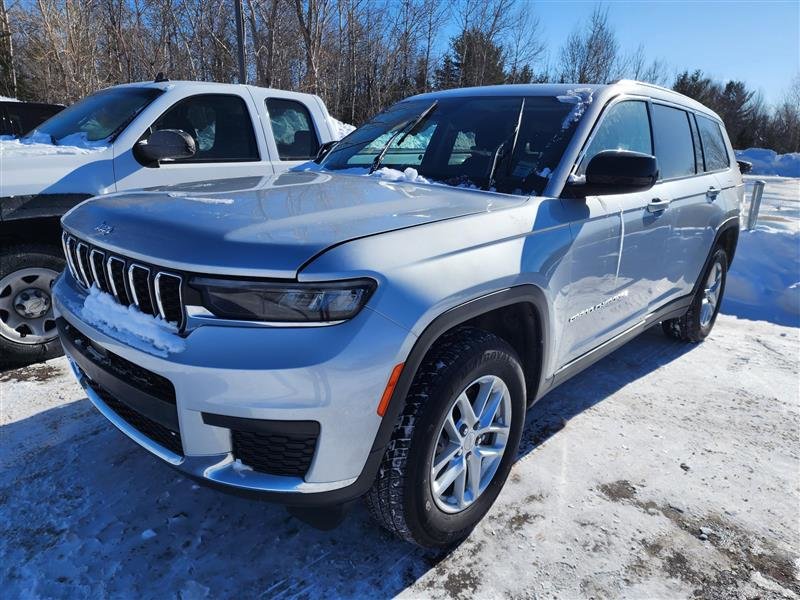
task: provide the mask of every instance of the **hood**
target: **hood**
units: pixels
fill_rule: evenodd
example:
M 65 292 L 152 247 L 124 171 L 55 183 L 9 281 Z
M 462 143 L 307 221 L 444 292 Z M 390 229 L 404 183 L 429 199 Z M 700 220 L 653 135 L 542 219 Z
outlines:
M 456 217 L 514 206 L 524 202 L 525 198 L 444 186 L 384 181 L 377 177 L 338 175 L 322 172 L 294 172 L 261 178 L 244 178 L 195 183 L 153 190 L 112 194 L 88 200 L 65 215 L 62 221 L 66 229 L 83 239 L 121 254 L 160 266 L 203 273 L 284 278 L 294 278 L 305 263 L 327 248 L 353 239 Z
M 49 194 L 84 194 L 88 196 L 103 193 L 110 190 L 113 185 L 112 151 L 110 147 L 95 149 L 88 149 L 70 146 L 56 146 L 48 144 L 22 144 L 15 140 L 1 140 L 0 145 L 0 198 Z

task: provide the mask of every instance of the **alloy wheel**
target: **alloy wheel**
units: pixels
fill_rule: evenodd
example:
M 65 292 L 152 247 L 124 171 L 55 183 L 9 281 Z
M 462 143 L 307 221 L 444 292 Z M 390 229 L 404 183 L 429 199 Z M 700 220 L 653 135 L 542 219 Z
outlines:
M 490 484 L 500 464 L 508 442 L 512 412 L 510 391 L 501 378 L 493 375 L 478 378 L 467 386 L 455 399 L 447 412 L 439 433 L 431 464 L 431 482 L 433 498 L 438 508 L 447 513 L 458 513 L 472 505 Z

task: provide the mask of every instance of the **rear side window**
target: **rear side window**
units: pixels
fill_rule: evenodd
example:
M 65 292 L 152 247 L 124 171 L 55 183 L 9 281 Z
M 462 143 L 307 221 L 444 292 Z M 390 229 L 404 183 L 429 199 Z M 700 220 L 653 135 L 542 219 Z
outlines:
M 694 145 L 689 122 L 688 114 L 682 110 L 658 104 L 652 104 L 652 111 L 653 131 L 655 140 L 655 155 L 658 161 L 661 179 L 671 179 L 695 174 L 695 158 Z
M 589 145 L 577 174 L 584 174 L 587 166 L 591 159 L 600 152 L 607 150 L 628 150 L 648 154 L 652 154 L 652 143 L 646 102 L 640 101 L 623 101 L 610 108 Z
M 273 134 L 277 147 L 280 160 L 305 160 L 315 158 L 318 152 L 320 144 L 309 112 L 306 106 L 299 102 L 285 99 L 269 98 L 266 102 Z
M 714 171 L 728 168 L 730 166 L 729 157 L 724 139 L 719 124 L 711 119 L 698 115 L 697 121 L 704 154 L 706 171 Z
M 259 161 L 259 156 L 251 118 L 246 105 L 242 98 L 233 95 L 209 94 L 193 96 L 181 101 L 172 107 L 158 119 L 151 130 L 176 129 L 184 131 L 194 138 L 197 151 L 194 157 L 174 162 L 228 162 Z

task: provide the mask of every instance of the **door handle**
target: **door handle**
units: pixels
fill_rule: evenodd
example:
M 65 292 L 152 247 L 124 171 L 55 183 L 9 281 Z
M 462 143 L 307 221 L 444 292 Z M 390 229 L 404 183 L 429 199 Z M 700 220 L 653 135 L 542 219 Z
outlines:
M 715 187 L 711 186 L 712 187 L 709 187 L 706 193 L 707 198 L 711 201 L 715 200 L 719 194 L 721 190 Z
M 669 207 L 670 203 L 670 199 L 654 198 L 653 197 L 647 206 L 647 211 L 651 213 L 656 213 L 661 212 L 665 210 Z

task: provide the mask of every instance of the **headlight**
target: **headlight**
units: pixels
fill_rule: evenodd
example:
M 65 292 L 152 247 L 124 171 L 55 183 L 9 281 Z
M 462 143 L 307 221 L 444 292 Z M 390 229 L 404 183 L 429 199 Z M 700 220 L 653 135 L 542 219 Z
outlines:
M 366 303 L 376 287 L 375 281 L 368 279 L 349 280 L 326 283 L 279 283 L 264 281 L 233 280 L 204 278 L 193 278 L 189 285 L 200 293 L 203 306 L 217 317 L 242 320 L 274 322 L 334 322 L 353 318 Z

